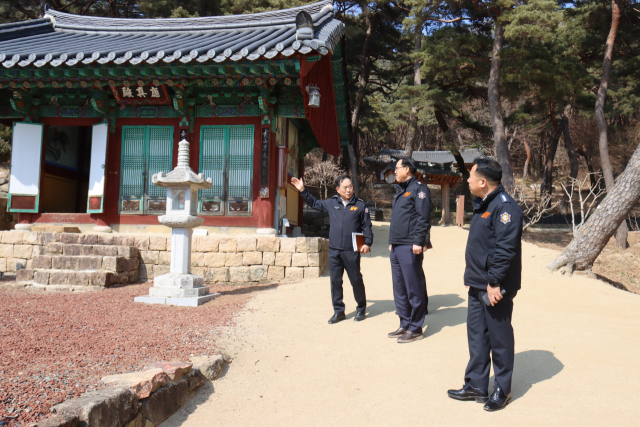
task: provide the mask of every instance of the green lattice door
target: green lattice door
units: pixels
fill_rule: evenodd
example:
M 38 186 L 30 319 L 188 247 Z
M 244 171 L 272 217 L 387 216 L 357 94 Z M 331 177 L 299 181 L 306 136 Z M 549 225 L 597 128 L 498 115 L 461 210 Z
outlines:
M 200 191 L 199 202 L 199 211 L 204 214 L 225 215 L 244 215 L 251 214 L 253 165 L 254 126 L 201 126 L 200 145 L 200 171 L 208 178 L 212 178 L 213 188 Z
M 122 148 L 120 192 L 120 212 L 124 214 L 163 214 L 166 209 L 166 189 L 156 186 L 152 182 L 153 174 L 160 172 L 167 173 L 172 170 L 173 136 L 173 126 L 123 126 L 122 133 Z

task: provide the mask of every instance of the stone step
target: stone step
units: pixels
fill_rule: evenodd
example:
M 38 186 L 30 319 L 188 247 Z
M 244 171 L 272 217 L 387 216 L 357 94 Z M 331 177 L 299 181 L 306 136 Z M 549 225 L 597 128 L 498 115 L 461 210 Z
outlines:
M 81 271 L 61 269 L 25 269 L 16 271 L 16 282 L 29 282 L 41 285 L 78 286 L 107 287 L 115 285 L 133 283 L 139 281 L 139 272 L 135 270 L 119 273 L 101 270 L 89 270 Z
M 205 303 L 215 298 L 221 294 L 219 293 L 215 293 L 198 297 L 178 298 L 154 297 L 147 295 L 135 297 L 134 300 L 136 302 L 141 302 L 149 304 L 162 304 L 180 306 L 185 306 L 196 307 Z
M 119 273 L 131 271 L 139 269 L 139 258 L 128 258 L 117 256 L 87 256 L 47 255 L 38 255 L 33 258 L 31 266 L 35 269 L 46 269 L 69 270 L 81 271 L 92 270 L 105 270 L 115 273 Z
M 68 244 L 57 242 L 52 242 L 40 248 L 41 253 L 38 255 L 49 255 L 56 256 L 60 255 L 69 256 L 118 256 L 126 258 L 135 258 L 139 256 L 139 252 L 138 248 L 130 246 L 104 245 L 76 244 Z

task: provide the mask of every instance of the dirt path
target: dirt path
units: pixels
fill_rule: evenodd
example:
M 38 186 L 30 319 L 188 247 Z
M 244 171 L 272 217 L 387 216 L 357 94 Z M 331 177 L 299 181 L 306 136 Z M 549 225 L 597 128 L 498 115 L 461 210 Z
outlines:
M 430 300 L 425 339 L 403 346 L 385 336 L 399 325 L 393 303 L 387 246 L 388 224 L 374 223 L 375 243 L 372 257 L 363 257 L 362 264 L 369 304 L 367 321 L 353 322 L 355 304 L 345 276 L 347 320 L 336 325 L 326 324 L 332 313 L 328 277 L 259 292 L 241 315 L 236 328 L 226 331 L 226 349 L 236 357 L 224 377 L 202 391 L 161 426 L 427 426 L 494 425 L 539 425 L 624 426 L 639 425 L 640 397 L 636 391 L 640 370 L 640 297 L 583 276 L 565 277 L 543 268 L 558 252 L 525 243 L 523 253 L 523 288 L 515 300 L 516 364 L 513 387 L 513 402 L 503 412 L 486 413 L 478 403 L 454 401 L 446 397 L 446 389 L 463 385 L 463 375 L 468 356 L 466 337 L 466 289 L 461 285 L 467 230 L 437 227 L 431 232 L 435 250 L 427 255 L 425 261 Z

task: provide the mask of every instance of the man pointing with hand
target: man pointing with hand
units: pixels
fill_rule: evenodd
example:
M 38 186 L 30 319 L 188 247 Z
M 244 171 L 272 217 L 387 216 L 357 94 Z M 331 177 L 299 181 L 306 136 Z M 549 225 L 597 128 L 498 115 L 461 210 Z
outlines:
M 319 201 L 304 188 L 303 180 L 294 177 L 290 180 L 302 197 L 311 208 L 328 213 L 330 220 L 329 249 L 329 262 L 332 302 L 333 300 L 334 314 L 327 323 L 333 324 L 345 319 L 345 306 L 343 302 L 343 277 L 345 268 L 352 286 L 355 299 L 357 303 L 355 321 L 365 320 L 366 300 L 365 288 L 360 268 L 360 253 L 369 253 L 373 240 L 370 216 L 364 200 L 355 197 L 352 182 L 349 176 L 343 175 L 335 180 L 337 195 L 327 200 Z M 359 252 L 354 251 L 352 233 L 363 233 L 364 239 L 364 244 Z

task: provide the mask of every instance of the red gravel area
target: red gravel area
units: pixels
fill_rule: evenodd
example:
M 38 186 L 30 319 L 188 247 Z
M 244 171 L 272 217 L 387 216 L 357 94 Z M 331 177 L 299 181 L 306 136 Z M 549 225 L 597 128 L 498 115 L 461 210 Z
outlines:
M 90 390 L 104 387 L 99 380 L 102 376 L 140 370 L 150 362 L 162 360 L 188 360 L 191 355 L 213 354 L 215 350 L 215 327 L 229 325 L 237 311 L 241 309 L 254 292 L 271 286 L 234 287 L 230 286 L 210 286 L 211 292 L 222 292 L 221 296 L 202 306 L 195 308 L 149 305 L 133 302 L 134 296 L 146 295 L 151 283 L 83 294 L 21 292 L 0 290 L 0 426 L 20 426 L 49 416 L 51 406 Z

